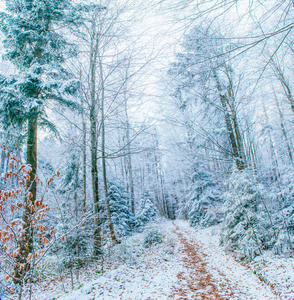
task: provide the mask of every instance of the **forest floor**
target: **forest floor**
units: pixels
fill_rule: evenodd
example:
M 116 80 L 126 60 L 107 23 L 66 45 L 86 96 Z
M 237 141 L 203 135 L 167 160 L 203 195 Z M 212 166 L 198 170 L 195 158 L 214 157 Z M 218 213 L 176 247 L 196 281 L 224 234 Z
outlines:
M 78 281 L 75 273 L 73 278 L 68 275 L 60 276 L 50 271 L 54 265 L 51 261 L 46 278 L 35 286 L 33 292 L 33 299 L 44 300 L 51 300 L 55 299 L 68 300 L 119 299 L 141 300 L 170 299 L 237 299 L 242 300 L 253 299 L 257 300 L 268 299 L 294 299 L 294 259 L 290 257 L 275 256 L 268 253 L 248 264 L 243 263 L 219 246 L 219 226 L 203 229 L 191 228 L 185 221 L 162 221 L 151 225 L 142 233 L 138 233 L 128 238 L 121 244 L 108 249 L 104 255 L 103 260 L 90 264 L 79 271 Z M 144 248 L 145 233 L 151 230 L 156 230 L 161 232 L 163 236 L 163 242 Z

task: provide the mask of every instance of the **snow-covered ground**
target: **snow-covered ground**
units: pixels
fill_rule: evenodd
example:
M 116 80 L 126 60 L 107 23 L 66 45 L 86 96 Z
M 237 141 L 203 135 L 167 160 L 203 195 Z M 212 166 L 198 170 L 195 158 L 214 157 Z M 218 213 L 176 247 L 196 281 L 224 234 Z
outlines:
M 176 236 L 173 232 L 174 227 L 172 223 L 164 221 L 159 223 L 148 226 L 145 232 L 136 234 L 125 241 L 121 244 L 106 252 L 104 259 L 104 275 L 101 274 L 101 262 L 96 266 L 90 267 L 80 272 L 79 281 L 79 285 L 76 284 L 76 290 L 71 291 L 70 277 L 63 279 L 63 283 L 57 281 L 45 282 L 34 291 L 34 299 L 43 300 L 59 299 L 66 300 L 114 299 L 171 299 L 170 295 L 176 287 L 178 280 L 177 274 L 183 270 L 183 265 L 176 241 Z M 149 248 L 144 247 L 143 242 L 147 232 L 155 228 L 163 234 L 163 242 Z M 63 288 L 66 292 L 62 291 L 62 283 Z
M 230 299 L 294 299 L 294 258 L 285 258 L 268 253 L 256 258 L 252 263 L 245 263 L 237 262 L 231 253 L 226 252 L 219 244 L 220 227 L 216 226 L 204 229 L 198 229 L 192 228 L 185 222 L 181 221 L 177 221 L 178 226 L 187 233 L 188 239 L 192 242 L 200 243 L 201 247 L 201 251 L 205 254 L 205 259 L 207 263 L 207 271 L 211 273 L 220 287 L 229 291 L 233 294 Z
M 64 300 L 95 299 L 170 299 L 169 295 L 177 282 L 177 274 L 182 268 L 182 262 L 175 244 L 175 237 L 172 233 L 172 223 L 165 222 L 160 225 L 158 229 L 165 235 L 164 242 L 148 249 L 142 247 L 144 234 L 137 234 L 122 245 L 117 246 L 113 254 L 113 258 L 126 255 L 126 263 L 118 266 L 91 282 L 86 283 L 83 288 L 68 295 L 60 298 Z
M 107 250 L 104 257 L 102 274 L 102 261 L 98 261 L 80 270 L 78 282 L 73 276 L 74 289 L 72 291 L 70 275 L 61 279 L 57 274 L 47 273 L 47 277 L 33 288 L 33 299 L 44 300 L 62 299 L 67 300 L 116 299 L 144 300 L 151 299 L 215 299 L 246 300 L 252 299 L 256 300 L 269 299 L 294 299 L 294 258 L 277 257 L 268 253 L 247 265 L 237 261 L 231 253 L 227 253 L 219 244 L 219 227 L 213 227 L 205 229 L 199 229 L 191 228 L 187 222 L 181 221 L 160 221 L 159 223 L 151 225 L 142 233 L 138 233 L 128 238 L 121 244 Z M 156 229 L 163 234 L 163 242 L 149 247 L 144 247 L 143 242 L 147 232 Z

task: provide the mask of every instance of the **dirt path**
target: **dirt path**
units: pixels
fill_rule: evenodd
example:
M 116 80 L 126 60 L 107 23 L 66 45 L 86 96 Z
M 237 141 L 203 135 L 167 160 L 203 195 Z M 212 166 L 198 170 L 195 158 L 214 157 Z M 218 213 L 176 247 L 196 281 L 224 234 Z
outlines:
M 180 250 L 183 254 L 184 265 L 188 272 L 181 272 L 178 274 L 179 284 L 182 286 L 176 290 L 171 294 L 171 298 L 174 299 L 178 298 L 183 300 L 190 299 L 211 299 L 224 300 L 229 298 L 225 296 L 221 296 L 221 294 L 224 294 L 224 291 L 220 292 L 215 281 L 210 273 L 208 272 L 206 267 L 207 263 L 203 259 L 206 255 L 203 253 L 201 253 L 200 247 L 197 243 L 191 244 L 185 236 L 183 236 L 187 234 L 176 225 L 174 224 L 175 228 L 174 232 L 178 237 L 179 241 L 184 247 Z
M 174 290 L 170 297 L 172 299 L 179 299 L 183 300 L 190 299 L 233 300 L 262 300 L 269 299 L 273 300 L 282 299 L 286 299 L 280 297 L 264 282 L 263 282 L 247 268 L 239 263 L 230 255 L 227 255 L 216 243 L 215 246 L 203 244 L 203 238 L 197 236 L 197 231 L 186 224 L 182 224 L 178 221 L 173 223 L 174 227 L 173 233 L 177 235 L 179 242 L 182 246 L 179 251 L 181 250 L 185 269 L 187 270 L 178 273 L 178 288 Z

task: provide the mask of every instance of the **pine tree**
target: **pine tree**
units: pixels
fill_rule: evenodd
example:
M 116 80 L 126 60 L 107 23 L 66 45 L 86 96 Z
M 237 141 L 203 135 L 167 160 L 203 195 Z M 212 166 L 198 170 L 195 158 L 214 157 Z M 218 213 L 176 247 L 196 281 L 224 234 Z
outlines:
M 251 259 L 258 255 L 262 254 L 262 250 L 272 247 L 275 241 L 276 235 L 275 229 L 272 225 L 271 218 L 266 206 L 264 188 L 257 180 L 254 175 L 247 172 L 240 172 L 236 171 L 231 177 L 229 181 L 229 190 L 222 196 L 225 200 L 224 208 L 225 216 L 222 228 L 221 242 L 228 250 L 236 250 L 240 255 L 243 258 Z
M 137 216 L 136 214 L 137 222 L 137 226 L 141 227 L 142 226 L 154 219 L 157 214 L 157 210 L 148 192 L 145 192 L 142 196 L 139 202 L 139 206 L 137 210 Z
M 113 224 L 116 235 L 117 234 L 120 236 L 125 236 L 131 234 L 135 226 L 135 216 L 132 211 L 130 204 L 129 206 L 130 200 L 130 196 L 127 191 L 123 187 L 123 186 L 116 181 L 109 181 L 108 184 L 108 193 L 111 217 Z
M 189 221 L 192 226 L 197 226 L 206 227 L 217 224 L 221 219 L 222 215 L 220 207 L 221 205 L 220 192 L 219 188 L 215 182 L 210 174 L 202 168 L 198 166 L 198 171 L 193 174 L 191 179 L 191 183 L 187 197 L 188 199 L 187 203 L 184 209 L 188 210 L 188 215 Z
M 65 13 L 70 7 L 70 2 L 66 0 L 6 0 L 6 12 L 1 13 L 0 18 L 1 31 L 5 34 L 4 45 L 6 52 L 4 57 L 17 67 L 18 71 L 16 75 L 7 77 L 1 76 L 1 119 L 7 121 L 5 125 L 8 126 L 12 123 L 16 123 L 22 126 L 26 126 L 27 140 L 27 164 L 31 166 L 30 176 L 26 184 L 30 194 L 30 201 L 34 204 L 37 198 L 37 187 L 36 183 L 37 169 L 37 139 L 38 127 L 48 127 L 54 130 L 54 126 L 47 118 L 45 108 L 48 100 L 54 100 L 62 104 L 73 106 L 73 102 L 67 99 L 64 95 L 73 93 L 77 87 L 76 81 L 70 80 L 69 75 L 62 66 L 66 49 L 66 41 L 54 30 L 56 25 L 68 20 Z M 32 238 L 31 213 L 28 209 L 23 212 L 23 221 L 27 224 L 24 237 L 20 246 L 22 253 L 27 254 L 32 253 Z M 14 271 L 16 280 L 21 281 L 24 273 L 31 269 L 28 263 L 24 272 Z

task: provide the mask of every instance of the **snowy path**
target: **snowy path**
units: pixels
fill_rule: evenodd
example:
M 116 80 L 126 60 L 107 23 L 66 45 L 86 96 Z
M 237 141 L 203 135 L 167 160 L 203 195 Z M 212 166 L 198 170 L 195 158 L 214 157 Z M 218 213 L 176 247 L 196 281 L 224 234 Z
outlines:
M 108 260 L 105 264 L 105 271 L 103 275 L 95 270 L 99 266 L 93 266 L 80 273 L 79 289 L 70 292 L 69 278 L 63 282 L 67 295 L 61 289 L 61 284 L 50 285 L 35 292 L 34 299 L 43 300 L 60 299 L 64 300 L 121 299 L 139 300 L 174 299 L 180 300 L 193 299 L 224 299 L 233 300 L 294 299 L 294 292 L 280 294 L 262 280 L 247 267 L 240 264 L 231 255 L 226 253 L 218 244 L 218 235 L 211 234 L 215 229 L 204 229 L 198 230 L 190 227 L 186 222 L 180 221 L 171 222 L 165 221 L 154 226 L 165 235 L 162 243 L 147 249 L 143 247 L 144 233 L 135 235 L 111 252 Z M 290 283 L 294 278 L 291 273 Z
M 180 276 L 185 278 L 185 282 L 180 289 L 184 295 L 183 299 L 236 299 L 245 300 L 250 299 L 254 300 L 265 299 L 283 299 L 277 296 L 271 288 L 260 280 L 252 271 L 235 261 L 235 259 L 222 250 L 218 245 L 216 240 L 206 231 L 207 236 L 203 234 L 205 231 L 200 230 L 200 234 L 193 228 L 189 226 L 184 222 L 176 222 L 176 231 L 182 244 L 184 245 L 184 258 L 186 269 L 185 274 Z

